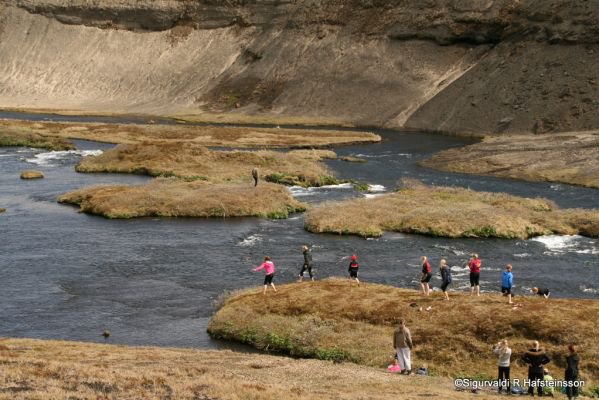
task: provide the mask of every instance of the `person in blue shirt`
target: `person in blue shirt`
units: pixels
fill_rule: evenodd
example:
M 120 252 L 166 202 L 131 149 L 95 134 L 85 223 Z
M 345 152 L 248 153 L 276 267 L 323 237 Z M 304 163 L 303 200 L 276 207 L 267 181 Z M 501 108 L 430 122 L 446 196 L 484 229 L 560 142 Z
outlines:
M 504 296 L 508 296 L 508 304 L 512 304 L 512 296 L 511 291 L 513 284 L 512 264 L 506 264 L 506 270 L 502 274 L 502 278 L 501 291 Z

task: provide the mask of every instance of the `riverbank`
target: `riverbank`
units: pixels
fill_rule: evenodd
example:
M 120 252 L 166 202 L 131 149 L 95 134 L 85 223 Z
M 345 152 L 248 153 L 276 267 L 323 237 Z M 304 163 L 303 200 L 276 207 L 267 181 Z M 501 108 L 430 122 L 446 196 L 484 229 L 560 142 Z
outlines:
M 45 400 L 63 398 L 93 399 L 106 398 L 159 400 L 167 398 L 196 400 L 287 399 L 350 399 L 363 398 L 382 400 L 396 396 L 412 400 L 430 396 L 452 400 L 471 398 L 472 394 L 455 391 L 450 380 L 438 377 L 400 376 L 386 372 L 383 368 L 372 368 L 349 363 L 337 364 L 328 361 L 294 359 L 267 355 L 188 349 L 119 346 L 91 343 L 6 338 L 0 340 L 0 362 L 4 366 L 0 371 L 0 400 L 35 399 Z M 476 398 L 496 398 L 488 393 L 480 393 Z
M 552 360 L 548 367 L 557 377 L 565 365 L 564 357 L 569 343 L 577 343 L 582 350 L 581 377 L 586 381 L 587 389 L 599 380 L 599 346 L 590 333 L 594 330 L 594 320 L 588 316 L 599 313 L 599 302 L 593 300 L 553 299 L 546 300 L 537 296 L 516 296 L 513 305 L 507 305 L 507 299 L 499 294 L 484 294 L 479 297 L 472 297 L 463 292 L 450 292 L 450 301 L 443 301 L 441 293 L 435 292 L 429 297 L 423 297 L 418 291 L 368 283 L 356 284 L 346 278 L 280 285 L 276 294 L 271 292 L 264 296 L 258 288 L 244 290 L 229 296 L 211 321 L 208 329 L 212 336 L 244 343 L 263 349 L 304 357 L 352 361 L 365 365 L 381 368 L 388 364 L 393 354 L 392 333 L 399 320 L 404 319 L 411 330 L 414 343 L 413 356 L 413 369 L 425 366 L 436 376 L 496 376 L 496 359 L 491 346 L 507 337 L 513 350 L 512 378 L 526 376 L 526 366 L 519 360 L 533 340 L 539 340 Z
M 147 116 L 148 124 L 61 122 L 14 120 L 0 120 L 0 130 L 14 131 L 13 136 L 34 137 L 58 138 L 69 139 L 77 139 L 120 144 L 132 144 L 150 141 L 181 141 L 206 146 L 242 148 L 318 148 L 361 143 L 375 143 L 381 140 L 381 136 L 365 131 L 325 129 L 310 129 L 310 126 L 300 129 L 267 127 L 221 126 L 154 123 L 153 118 L 164 121 L 164 117 Z M 128 115 L 115 115 L 115 120 L 128 121 Z M 133 120 L 137 121 L 140 117 L 134 115 Z
M 591 237 L 599 237 L 599 209 L 561 209 L 549 200 L 526 198 L 500 193 L 478 192 L 467 189 L 437 186 L 427 186 L 416 181 L 405 181 L 402 189 L 396 192 L 369 199 L 360 198 L 337 202 L 328 202 L 312 209 L 305 218 L 305 227 L 309 232 L 320 233 L 351 234 L 366 237 L 379 237 L 386 231 L 423 234 L 432 236 L 456 238 L 463 237 L 493 237 L 510 239 L 517 238 L 524 239 L 542 235 L 556 234 L 573 235 L 578 234 Z
M 263 182 L 258 188 L 245 184 L 208 184 L 201 181 L 187 182 L 172 178 L 158 178 L 145 185 L 137 186 L 118 185 L 90 187 L 67 193 L 59 197 L 58 202 L 79 206 L 82 212 L 113 218 L 124 219 L 142 217 L 216 217 L 225 218 L 250 216 L 277 219 L 286 218 L 292 213 L 305 211 L 307 206 L 293 198 L 287 189 L 279 185 Z
M 480 142 L 464 147 L 444 150 L 419 163 L 423 166 L 444 171 L 496 176 L 503 178 L 511 178 L 534 182 L 558 182 L 599 189 L 599 131 L 571 132 L 543 136 L 542 140 L 536 135 L 487 136 Z
M 542 140 L 538 135 L 519 135 L 487 136 L 481 142 L 463 147 L 444 150 L 419 163 L 423 166 L 445 171 L 486 175 L 532 181 L 558 182 L 594 188 L 599 188 L 599 131 L 589 131 L 587 132 L 570 132 L 543 136 Z

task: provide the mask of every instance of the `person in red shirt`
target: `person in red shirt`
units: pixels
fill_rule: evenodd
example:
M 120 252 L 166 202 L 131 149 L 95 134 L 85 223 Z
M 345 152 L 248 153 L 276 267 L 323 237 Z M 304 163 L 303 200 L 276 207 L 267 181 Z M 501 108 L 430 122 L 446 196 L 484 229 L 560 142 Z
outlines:
M 354 279 L 358 284 L 359 286 L 360 282 L 358 278 L 359 264 L 357 261 L 357 255 L 352 255 L 348 270 L 349 274 L 349 279 Z
M 481 261 L 476 253 L 474 253 L 468 264 L 470 271 L 470 275 L 469 275 L 471 287 L 471 297 L 476 292 L 476 296 L 480 296 L 480 277 Z
M 431 279 L 432 275 L 432 268 L 425 255 L 421 257 L 422 269 L 422 274 L 420 282 L 422 290 L 423 295 L 429 296 L 430 292 L 430 287 L 429 283 Z

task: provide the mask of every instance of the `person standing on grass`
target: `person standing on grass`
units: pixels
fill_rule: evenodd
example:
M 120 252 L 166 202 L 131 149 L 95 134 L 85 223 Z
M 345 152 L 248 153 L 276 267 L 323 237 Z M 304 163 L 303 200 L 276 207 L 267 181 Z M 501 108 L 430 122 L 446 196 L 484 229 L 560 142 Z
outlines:
M 351 256 L 351 260 L 348 269 L 349 275 L 349 279 L 354 279 L 358 284 L 359 286 L 360 282 L 358 276 L 359 265 L 357 261 L 357 254 L 356 256 L 355 254 Z
M 254 180 L 255 185 L 254 186 L 256 187 L 258 183 L 259 179 L 259 174 L 258 167 L 257 169 L 256 167 L 252 169 L 252 176 Z
M 578 354 L 577 349 L 575 345 L 572 344 L 568 346 L 569 354 L 566 358 L 565 381 L 569 384 L 566 388 L 566 394 L 569 400 L 578 397 L 578 387 L 573 383 L 578 380 L 580 357 Z
M 429 296 L 430 292 L 430 287 L 429 283 L 431 279 L 432 275 L 432 268 L 425 255 L 421 257 L 422 269 L 422 275 L 420 280 L 420 284 L 422 289 L 422 294 L 428 296 Z
M 507 393 L 510 394 L 511 392 L 510 377 L 510 361 L 512 350 L 508 346 L 508 342 L 504 339 L 495 345 L 493 351 L 498 357 L 498 393 L 502 393 L 502 389 L 507 388 Z
M 513 304 L 511 291 L 513 283 L 512 265 L 507 263 L 506 270 L 502 274 L 502 278 L 501 291 L 504 296 L 508 296 L 508 304 Z
M 550 295 L 550 290 L 546 288 L 544 289 L 540 289 L 537 287 L 533 287 L 531 290 L 533 294 L 541 296 L 545 298 L 546 299 L 548 299 Z
M 482 261 L 478 258 L 478 254 L 474 253 L 468 264 L 470 271 L 470 275 L 469 275 L 471 287 L 471 297 L 476 292 L 476 296 L 480 296 L 480 272 Z
M 534 387 L 537 386 L 537 393 L 540 398 L 543 394 L 543 387 L 541 383 L 544 379 L 544 365 L 550 362 L 550 359 L 540 347 L 538 341 L 534 341 L 532 344 L 532 348 L 526 352 L 522 359 L 528 366 L 528 378 L 531 382 L 535 381 L 535 386 L 529 384 L 528 391 L 528 395 L 534 396 Z
M 265 276 L 264 283 L 263 294 L 265 295 L 269 284 L 273 288 L 274 292 L 278 292 L 273 282 L 273 278 L 275 274 L 275 265 L 271 260 L 269 256 L 265 256 L 264 261 L 261 265 L 253 269 L 254 273 L 263 269 L 264 269 L 266 274 Z
M 451 271 L 445 259 L 442 259 L 439 264 L 440 272 L 442 280 L 441 290 L 443 291 L 444 297 L 445 300 L 449 300 L 447 289 L 450 283 L 451 285 L 452 281 L 452 278 Z
M 302 268 L 299 275 L 299 282 L 302 282 L 304 277 L 304 273 L 307 269 L 310 279 L 314 282 L 314 279 L 312 271 L 312 258 L 311 249 L 306 245 L 305 244 L 302 248 L 303 253 L 304 261 Z
M 393 347 L 395 348 L 400 367 L 401 367 L 401 374 L 411 375 L 411 350 L 413 346 L 410 330 L 405 326 L 405 321 L 401 319 L 397 328 L 394 333 L 393 342 Z

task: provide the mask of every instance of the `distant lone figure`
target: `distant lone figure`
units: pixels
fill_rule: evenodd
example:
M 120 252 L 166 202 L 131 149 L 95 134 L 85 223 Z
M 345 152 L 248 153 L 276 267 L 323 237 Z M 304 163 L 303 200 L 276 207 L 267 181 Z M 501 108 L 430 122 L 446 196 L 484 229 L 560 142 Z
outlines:
M 258 183 L 259 179 L 259 173 L 258 168 L 253 168 L 252 171 L 252 176 L 254 180 L 255 185 L 254 186 L 256 187 Z
M 469 274 L 471 289 L 471 297 L 476 292 L 476 296 L 480 296 L 480 277 L 481 261 L 478 257 L 478 254 L 474 253 L 468 264 L 470 271 L 470 276 Z
M 531 290 L 533 294 L 535 294 L 543 297 L 546 299 L 548 299 L 550 295 L 550 290 L 546 288 L 544 289 L 540 289 L 537 287 L 533 287 Z
M 449 300 L 447 289 L 448 287 L 452 282 L 452 277 L 450 268 L 449 268 L 445 259 L 442 259 L 439 265 L 442 282 L 441 289 L 444 295 L 444 300 Z
M 349 279 L 354 279 L 358 284 L 359 286 L 360 282 L 358 278 L 359 265 L 357 261 L 357 255 L 353 255 L 352 254 L 350 263 L 348 269 L 349 275 Z
M 263 294 L 265 295 L 267 290 L 268 284 L 273 288 L 274 292 L 278 292 L 273 282 L 273 278 L 275 274 L 275 264 L 271 261 L 269 256 L 265 256 L 264 261 L 261 265 L 253 269 L 254 273 L 263 269 L 264 269 L 266 274 L 265 276 Z
M 303 282 L 304 272 L 307 270 L 310 278 L 313 282 L 314 278 L 312 271 L 312 258 L 311 249 L 306 245 L 305 244 L 302 248 L 304 258 L 304 262 L 300 272 L 299 275 L 299 282 Z
M 422 290 L 422 294 L 428 296 L 430 293 L 430 288 L 429 283 L 431 279 L 432 275 L 432 268 L 425 255 L 421 257 L 422 267 L 422 275 L 420 281 L 421 286 Z
M 410 330 L 405 326 L 405 320 L 400 320 L 397 328 L 394 333 L 393 342 L 393 346 L 396 350 L 397 356 L 401 369 L 401 373 L 411 375 L 411 350 L 413 346 Z
M 565 382 L 566 381 L 572 385 L 566 386 L 566 394 L 569 400 L 575 397 L 578 397 L 578 387 L 574 385 L 574 381 L 578 381 L 580 356 L 578 355 L 576 345 L 568 345 L 569 354 L 566 358 Z
M 501 291 L 503 295 L 508 297 L 508 304 L 512 304 L 512 296 L 511 291 L 513 284 L 512 264 L 506 264 L 506 270 L 502 274 L 502 278 Z
M 550 362 L 550 359 L 540 347 L 538 341 L 534 341 L 532 344 L 532 348 L 527 351 L 522 359 L 525 363 L 529 365 L 528 370 L 528 379 L 535 384 L 533 384 L 528 386 L 528 394 L 532 396 L 534 395 L 534 387 L 537 386 L 537 392 L 539 397 L 543 395 L 543 386 L 540 382 L 544 381 L 544 365 Z

